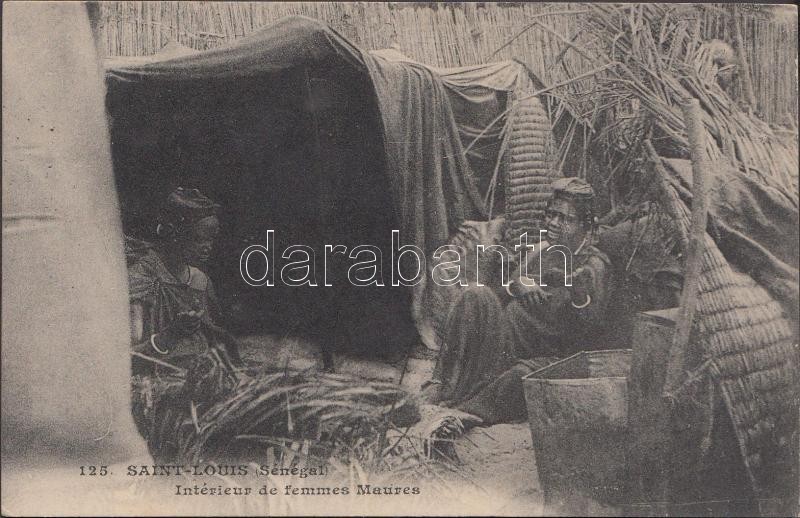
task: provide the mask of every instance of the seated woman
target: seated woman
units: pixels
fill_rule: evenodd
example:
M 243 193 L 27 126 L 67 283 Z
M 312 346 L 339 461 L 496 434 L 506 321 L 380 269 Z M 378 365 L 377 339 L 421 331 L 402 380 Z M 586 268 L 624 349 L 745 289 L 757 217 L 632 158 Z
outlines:
M 424 389 L 426 399 L 432 403 L 453 407 L 481 418 L 486 425 L 524 419 L 526 412 L 521 378 L 531 372 L 595 344 L 599 331 L 605 324 L 609 282 L 609 258 L 592 244 L 594 221 L 592 210 L 594 192 L 589 184 L 578 178 L 564 178 L 553 182 L 554 192 L 546 210 L 545 224 L 550 245 L 563 245 L 572 252 L 572 286 L 565 286 L 564 259 L 561 253 L 542 251 L 542 278 L 520 282 L 519 271 L 512 275 L 510 287 L 497 290 L 487 286 L 470 286 L 450 309 L 439 357 L 430 386 Z M 539 272 L 539 252 L 530 253 L 526 273 Z
M 219 206 L 195 189 L 178 188 L 170 194 L 162 207 L 156 233 L 159 239 L 154 245 L 145 244 L 133 264 L 129 266 L 129 282 L 131 309 L 132 342 L 134 351 L 158 361 L 145 362 L 140 355 L 134 362 L 134 374 L 145 374 L 159 369 L 159 361 L 178 367 L 186 367 L 193 359 L 210 351 L 216 351 L 227 364 L 240 361 L 235 338 L 213 323 L 211 315 L 216 303 L 212 283 L 204 272 L 199 269 L 210 257 L 214 240 L 219 230 L 219 223 L 216 216 Z

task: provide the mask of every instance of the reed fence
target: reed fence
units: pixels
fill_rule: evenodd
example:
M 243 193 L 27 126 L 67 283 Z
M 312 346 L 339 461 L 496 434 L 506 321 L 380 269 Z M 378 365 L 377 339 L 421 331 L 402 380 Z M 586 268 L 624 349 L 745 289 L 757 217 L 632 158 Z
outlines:
M 216 47 L 241 37 L 284 16 L 299 14 L 322 20 L 360 47 L 371 50 L 395 46 L 413 59 L 436 66 L 451 67 L 514 58 L 526 63 L 544 82 L 553 83 L 591 69 L 592 65 L 572 50 L 566 51 L 567 43 L 578 31 L 577 16 L 586 6 L 574 3 L 487 2 L 438 4 L 422 2 L 405 3 L 395 2 L 286 2 L 114 1 L 100 3 L 100 29 L 107 56 L 138 56 L 154 54 L 171 40 L 201 50 Z M 746 53 L 760 112 L 767 122 L 794 123 L 798 115 L 797 60 L 797 16 L 774 17 L 757 4 L 745 4 L 738 11 Z M 698 20 L 698 28 L 705 37 L 731 41 L 730 11 L 722 6 L 709 5 L 703 18 Z

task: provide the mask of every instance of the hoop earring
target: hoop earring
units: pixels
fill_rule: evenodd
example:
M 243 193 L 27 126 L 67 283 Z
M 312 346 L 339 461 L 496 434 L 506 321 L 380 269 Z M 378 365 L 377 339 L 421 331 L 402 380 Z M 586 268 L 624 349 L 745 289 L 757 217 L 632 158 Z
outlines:
M 169 238 L 174 238 L 176 234 L 174 225 L 169 223 L 165 224 L 158 223 L 156 229 L 156 235 L 164 239 Z

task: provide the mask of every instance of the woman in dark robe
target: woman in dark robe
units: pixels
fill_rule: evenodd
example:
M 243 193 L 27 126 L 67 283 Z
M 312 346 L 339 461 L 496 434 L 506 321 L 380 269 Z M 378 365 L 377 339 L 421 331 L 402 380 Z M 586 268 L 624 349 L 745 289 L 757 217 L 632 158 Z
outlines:
M 542 277 L 524 280 L 517 271 L 511 278 L 511 286 L 497 290 L 487 286 L 469 286 L 451 309 L 433 379 L 423 391 L 428 402 L 453 407 L 481 418 L 486 425 L 523 419 L 526 415 L 522 377 L 559 359 L 597 345 L 598 332 L 604 327 L 608 302 L 609 258 L 592 244 L 594 220 L 592 212 L 593 191 L 589 184 L 578 178 L 564 178 L 553 183 L 554 191 L 547 208 L 545 219 L 548 242 L 541 245 Z M 564 256 L 556 251 L 545 252 L 550 245 L 562 245 L 572 252 L 572 286 L 566 286 Z M 526 274 L 538 273 L 540 253 L 530 253 Z
M 195 189 L 178 188 L 169 195 L 161 210 L 156 233 L 159 239 L 154 245 L 142 243 L 137 257 L 129 268 L 132 338 L 133 348 L 136 352 L 180 368 L 185 367 L 199 356 L 213 351 L 221 356 L 226 363 L 239 360 L 235 338 L 214 323 L 212 315 L 217 309 L 213 286 L 207 275 L 200 269 L 209 259 L 219 228 L 217 213 L 219 206 Z M 159 363 L 142 361 L 140 355 L 134 363 L 134 374 L 148 373 L 161 368 Z

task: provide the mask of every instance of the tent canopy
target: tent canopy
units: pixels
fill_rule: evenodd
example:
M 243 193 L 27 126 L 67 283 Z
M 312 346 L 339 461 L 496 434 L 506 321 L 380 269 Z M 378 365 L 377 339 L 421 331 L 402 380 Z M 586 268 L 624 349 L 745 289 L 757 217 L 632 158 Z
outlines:
M 260 327 L 280 331 L 311 331 L 330 337 L 338 320 L 347 327 L 360 324 L 340 312 L 382 315 L 404 322 L 396 336 L 414 336 L 408 310 L 408 294 L 402 289 L 374 289 L 350 286 L 345 277 L 348 263 L 343 260 L 329 268 L 329 281 L 334 287 L 323 287 L 322 271 L 315 272 L 318 286 L 289 287 L 281 283 L 278 269 L 275 286 L 250 287 L 239 277 L 239 258 L 249 244 L 268 245 L 268 230 L 274 230 L 277 268 L 285 263 L 280 254 L 289 245 L 308 245 L 318 252 L 316 266 L 320 269 L 324 244 L 374 244 L 385 249 L 395 223 L 386 178 L 381 125 L 373 89 L 357 50 L 324 25 L 300 17 L 287 18 L 228 47 L 141 65 L 108 70 L 108 110 L 111 117 L 112 149 L 126 232 L 152 240 L 153 224 L 160 203 L 175 186 L 197 187 L 222 205 L 222 232 L 209 267 L 226 308 L 237 308 L 240 316 L 225 323 L 253 331 Z
M 504 111 L 507 91 L 518 87 L 526 73 L 521 65 L 511 62 L 440 72 L 405 59 L 362 52 L 324 24 L 303 17 L 289 17 L 222 48 L 141 64 L 112 63 L 107 71 L 108 109 L 111 119 L 112 150 L 126 233 L 150 239 L 159 202 L 177 185 L 199 188 L 222 205 L 222 235 L 209 268 L 227 307 L 244 308 L 242 324 L 250 330 L 263 325 L 283 332 L 309 330 L 330 338 L 332 331 L 347 329 L 348 340 L 374 350 L 392 351 L 417 339 L 414 324 L 426 339 L 423 299 L 430 285 L 424 278 L 412 289 L 391 286 L 392 253 L 391 230 L 399 230 L 401 244 L 413 243 L 423 249 L 428 259 L 464 220 L 485 218 L 483 192 L 494 167 L 501 136 L 497 131 L 485 134 L 483 143 L 467 156 L 465 145 L 492 119 Z M 356 260 L 331 261 L 327 268 L 329 287 L 323 286 L 324 244 L 375 245 L 382 251 L 382 277 L 386 286 L 354 287 L 347 281 L 347 270 Z M 274 229 L 277 269 L 275 287 L 249 287 L 239 276 L 239 258 L 248 244 L 267 244 L 267 231 Z M 280 283 L 281 252 L 290 245 L 309 245 L 316 251 L 316 286 L 290 287 Z
M 280 72 L 300 67 L 317 68 L 349 66 L 364 69 L 360 51 L 328 26 L 315 20 L 300 16 L 285 17 L 273 24 L 238 40 L 233 44 L 195 54 L 134 66 L 114 68 L 111 72 L 113 76 L 135 80 L 140 80 L 146 77 L 180 78 L 194 80 L 221 77 L 227 78 L 253 76 Z

